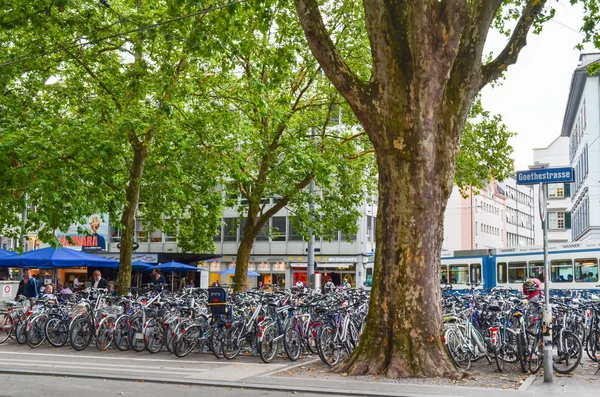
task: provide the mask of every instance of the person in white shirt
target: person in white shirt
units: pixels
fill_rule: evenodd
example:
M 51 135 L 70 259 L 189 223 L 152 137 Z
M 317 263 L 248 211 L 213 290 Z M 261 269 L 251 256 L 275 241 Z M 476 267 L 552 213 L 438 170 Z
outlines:
M 297 289 L 298 288 L 302 288 L 304 287 L 304 283 L 300 280 L 298 280 L 296 284 Z
M 75 277 L 74 281 L 73 282 L 73 286 L 75 290 L 78 290 L 79 288 L 79 282 L 78 277 Z

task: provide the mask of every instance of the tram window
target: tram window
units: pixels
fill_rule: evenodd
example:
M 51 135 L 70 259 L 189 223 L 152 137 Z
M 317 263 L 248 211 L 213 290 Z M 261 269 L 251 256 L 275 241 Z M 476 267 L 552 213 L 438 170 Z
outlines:
M 521 283 L 525 281 L 525 275 L 527 266 L 527 262 L 510 262 L 508 265 L 508 275 L 509 283 Z
M 499 284 L 506 283 L 507 281 L 507 264 L 503 262 L 497 264 L 497 283 Z
M 597 283 L 599 279 L 598 276 L 598 263 L 597 259 L 593 258 L 594 259 L 575 259 L 575 282 L 593 282 Z
M 529 264 L 529 277 L 532 278 L 536 278 L 540 280 L 542 282 L 544 282 L 544 262 L 542 261 L 530 261 Z
M 470 283 L 473 284 L 478 285 L 476 284 L 481 284 L 482 280 L 481 268 L 481 264 L 471 264 L 470 267 Z
M 373 274 L 373 267 L 369 267 L 367 268 L 366 269 L 366 276 L 365 285 L 366 287 L 370 287 L 372 286 Z
M 571 260 L 552 260 L 551 263 L 551 278 L 552 282 L 562 283 L 563 282 L 573 282 L 573 268 Z
M 467 284 L 468 280 L 468 264 L 460 264 L 458 265 L 449 265 L 450 284 Z
M 447 265 L 441 265 L 440 276 L 440 281 L 442 285 L 444 285 L 448 283 L 447 270 Z

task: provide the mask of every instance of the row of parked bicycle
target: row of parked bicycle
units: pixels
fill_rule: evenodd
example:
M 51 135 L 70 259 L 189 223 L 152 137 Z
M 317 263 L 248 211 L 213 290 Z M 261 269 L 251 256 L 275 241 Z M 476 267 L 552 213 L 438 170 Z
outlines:
M 547 325 L 542 323 L 543 298 L 540 296 L 529 301 L 521 294 L 511 290 L 494 289 L 486 294 L 475 290 L 463 295 L 444 294 L 443 304 L 445 331 L 444 337 L 449 354 L 455 365 L 466 370 L 470 368 L 471 362 L 485 358 L 491 363 L 495 361 L 499 371 L 503 371 L 506 363 L 519 363 L 521 370 L 535 374 L 541 369 L 543 361 L 543 335 L 552 326 L 552 361 L 554 371 L 564 374 L 572 372 L 580 365 L 584 352 L 591 360 L 600 363 L 600 302 L 597 296 L 582 291 L 574 292 L 575 296 L 550 296 L 553 324 Z
M 131 290 L 135 295 L 128 297 L 110 297 L 104 289 L 88 289 L 67 297 L 64 301 L 50 300 L 29 301 L 25 298 L 11 303 L 7 309 L 0 312 L 0 344 L 12 339 L 35 348 L 46 342 L 58 348 L 69 343 L 77 351 L 87 349 L 93 342 L 98 350 L 106 350 L 113 347 L 122 350 L 148 351 L 153 354 L 165 349 L 179 357 L 183 357 L 194 351 L 210 352 L 219 358 L 233 359 L 243 351 L 259 355 L 264 362 L 271 362 L 279 353 L 294 361 L 305 352 L 318 354 L 327 365 L 334 365 L 346 354 L 350 354 L 357 345 L 364 327 L 369 298 L 359 291 L 339 290 L 324 294 L 307 294 L 289 290 L 267 292 L 260 290 L 228 295 L 221 287 L 204 290 L 189 288 L 174 295 L 159 287 L 149 286 L 143 289 Z

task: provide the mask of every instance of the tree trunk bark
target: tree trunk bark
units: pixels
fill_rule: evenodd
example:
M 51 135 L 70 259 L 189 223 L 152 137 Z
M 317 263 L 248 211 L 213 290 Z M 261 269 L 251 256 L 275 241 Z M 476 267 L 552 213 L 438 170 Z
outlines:
M 448 193 L 440 185 L 440 181 L 428 171 L 429 165 L 411 166 L 393 151 L 378 150 L 379 178 L 379 195 L 376 236 L 377 246 L 372 290 L 367 324 L 359 346 L 351 358 L 342 366 L 341 371 L 354 375 L 384 375 L 391 378 L 404 377 L 421 377 L 452 376 L 457 373 L 446 354 L 442 339 L 441 292 L 439 283 L 441 242 L 444 214 Z M 438 169 L 439 174 L 446 174 L 449 170 Z
M 254 232 L 255 226 L 250 233 L 245 233 L 238 248 L 236 260 L 236 272 L 234 278 L 234 291 L 238 292 L 241 291 L 245 291 L 247 286 L 247 275 L 250 256 L 254 241 L 259 231 Z
M 120 264 L 118 276 L 119 294 L 124 296 L 128 293 L 131 286 L 132 259 L 135 225 L 135 216 L 139 200 L 144 163 L 148 154 L 148 146 L 144 143 L 132 145 L 134 150 L 134 157 L 132 166 L 130 173 L 129 183 L 126 190 L 126 197 L 127 203 L 123 211 L 121 219 L 121 224 L 123 228 L 121 237 L 120 260 Z

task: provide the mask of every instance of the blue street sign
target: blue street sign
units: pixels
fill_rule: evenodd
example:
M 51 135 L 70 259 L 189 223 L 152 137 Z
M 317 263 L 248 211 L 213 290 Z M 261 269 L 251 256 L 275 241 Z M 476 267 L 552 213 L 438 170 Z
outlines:
M 524 171 L 517 171 L 516 178 L 517 184 L 526 185 L 530 185 L 542 183 L 553 183 L 574 182 L 574 171 L 572 167 L 561 167 L 559 168 L 548 168 Z

